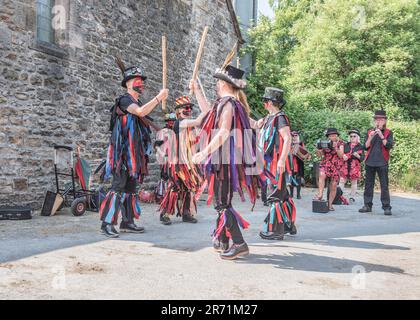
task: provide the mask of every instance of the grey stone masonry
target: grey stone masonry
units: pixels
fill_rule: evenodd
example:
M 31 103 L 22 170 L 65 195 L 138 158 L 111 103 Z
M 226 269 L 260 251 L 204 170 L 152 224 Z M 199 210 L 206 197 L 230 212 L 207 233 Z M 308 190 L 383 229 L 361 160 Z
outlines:
M 120 85 L 121 75 L 113 56 L 120 55 L 127 66 L 140 64 L 148 78 L 142 99 L 145 103 L 160 91 L 162 79 L 161 46 L 161 35 L 167 35 L 168 59 L 168 87 L 170 91 L 169 106 L 173 106 L 175 97 L 187 93 L 196 53 L 204 26 L 210 26 L 199 73 L 208 98 L 215 99 L 213 72 L 220 66 L 230 49 L 237 40 L 233 21 L 225 0 L 104 0 L 56 0 L 53 12 L 54 44 L 37 41 L 37 1 L 21 0 L 0 0 L 0 205 L 15 204 L 30 205 L 39 211 L 47 190 L 54 190 L 53 144 L 58 144 L 74 146 L 80 145 L 83 158 L 89 161 L 93 169 L 105 157 L 109 136 L 109 110 L 116 96 L 124 93 Z M 154 187 L 159 176 L 159 168 L 153 156 L 149 174 L 141 188 L 150 189 Z M 159 126 L 163 126 L 161 107 L 157 107 L 151 114 Z

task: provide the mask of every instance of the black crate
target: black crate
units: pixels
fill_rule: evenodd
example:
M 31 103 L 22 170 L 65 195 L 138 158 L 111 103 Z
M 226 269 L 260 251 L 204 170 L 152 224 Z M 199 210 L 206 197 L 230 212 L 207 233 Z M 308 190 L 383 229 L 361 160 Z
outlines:
M 10 207 L 12 206 L 2 206 L 4 207 L 0 207 L 0 220 L 27 220 L 32 218 L 32 210 L 30 207 L 20 206 Z
M 312 211 L 316 213 L 327 213 L 329 212 L 328 205 L 327 201 L 323 200 L 313 200 L 312 203 Z

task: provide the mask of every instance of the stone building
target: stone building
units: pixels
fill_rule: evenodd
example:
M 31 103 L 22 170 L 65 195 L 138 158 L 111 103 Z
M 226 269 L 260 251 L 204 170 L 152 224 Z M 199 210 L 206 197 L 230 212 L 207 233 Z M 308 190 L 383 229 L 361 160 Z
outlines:
M 210 28 L 200 69 L 200 77 L 209 99 L 214 98 L 214 82 L 212 75 L 236 41 L 243 42 L 231 0 L 54 0 L 0 0 L 0 205 L 13 203 L 30 205 L 35 209 L 40 209 L 46 190 L 54 190 L 53 159 L 53 144 L 60 144 L 73 146 L 80 145 L 83 157 L 94 165 L 105 157 L 109 133 L 109 109 L 117 95 L 123 92 L 120 86 L 121 73 L 114 62 L 114 55 L 120 55 L 127 65 L 140 64 L 148 77 L 143 101 L 147 101 L 161 89 L 161 36 L 166 34 L 168 41 L 168 87 L 170 91 L 169 107 L 173 102 L 175 97 L 186 93 L 202 31 L 207 24 Z M 144 188 L 152 188 L 159 175 L 157 163 L 151 163 L 151 176 L 145 180 Z M 157 107 L 151 115 L 159 124 L 163 125 L 161 108 Z

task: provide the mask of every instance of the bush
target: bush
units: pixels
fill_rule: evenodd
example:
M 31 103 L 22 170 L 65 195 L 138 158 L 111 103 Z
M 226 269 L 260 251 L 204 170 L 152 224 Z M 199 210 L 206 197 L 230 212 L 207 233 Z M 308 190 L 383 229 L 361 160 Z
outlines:
M 390 121 L 388 126 L 394 133 L 395 146 L 391 152 L 390 167 L 390 176 L 391 184 L 403 188 L 403 189 L 420 191 L 420 147 L 419 143 L 420 139 L 420 121 L 404 122 L 398 122 Z

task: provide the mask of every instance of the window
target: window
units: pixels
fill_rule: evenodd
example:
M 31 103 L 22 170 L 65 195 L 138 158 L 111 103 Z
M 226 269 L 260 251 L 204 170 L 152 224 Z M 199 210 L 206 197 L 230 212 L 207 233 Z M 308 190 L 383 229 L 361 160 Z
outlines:
M 54 4 L 54 0 L 37 0 L 37 17 L 36 21 L 37 27 L 37 39 L 44 42 L 50 43 L 54 43 L 54 30 L 52 26 L 52 19 L 53 17 L 52 12 L 52 8 Z

